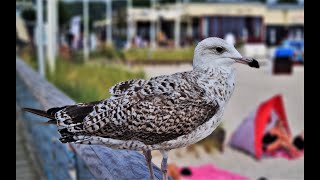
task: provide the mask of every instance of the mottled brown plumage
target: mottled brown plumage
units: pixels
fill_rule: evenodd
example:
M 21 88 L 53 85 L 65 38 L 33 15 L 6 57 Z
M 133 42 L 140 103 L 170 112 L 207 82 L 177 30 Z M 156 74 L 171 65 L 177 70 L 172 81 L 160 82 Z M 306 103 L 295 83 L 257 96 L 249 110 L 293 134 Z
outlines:
M 208 75 L 203 72 L 195 72 L 191 71 L 189 72 L 177 73 L 173 75 L 156 77 L 149 80 L 132 80 L 119 83 L 110 89 L 111 94 L 115 96 L 100 102 L 74 105 L 65 107 L 56 113 L 56 118 L 61 128 L 59 132 L 62 132 L 63 140 L 72 141 L 77 141 L 77 138 L 66 138 L 72 136 L 79 134 L 87 136 L 97 136 L 121 140 L 136 140 L 148 145 L 156 144 L 175 139 L 180 136 L 188 134 L 200 125 L 207 121 L 216 113 L 219 108 L 218 101 L 208 99 L 207 95 L 204 88 L 197 85 L 201 78 Z M 65 127 L 69 131 L 62 131 Z M 74 131 L 74 135 L 69 133 Z
M 50 123 L 55 122 L 61 135 L 61 142 L 68 142 L 90 144 L 99 144 L 118 149 L 143 150 L 150 168 L 151 180 L 153 177 L 153 171 L 150 165 L 151 161 L 151 150 L 160 150 L 163 156 L 162 168 L 164 180 L 166 178 L 166 174 L 168 151 L 172 149 L 186 146 L 199 141 L 209 135 L 220 124 L 224 109 L 234 89 L 234 69 L 230 66 L 236 62 L 247 64 L 253 67 L 260 67 L 257 61 L 251 58 L 243 58 L 235 49 L 232 45 L 227 44 L 224 40 L 217 38 L 207 38 L 199 43 L 195 50 L 192 71 L 178 73 L 154 77 L 148 80 L 130 80 L 118 83 L 109 90 L 112 96 L 107 99 L 99 101 L 52 108 L 47 111 L 42 111 L 31 109 L 24 109 L 33 113 L 50 118 Z

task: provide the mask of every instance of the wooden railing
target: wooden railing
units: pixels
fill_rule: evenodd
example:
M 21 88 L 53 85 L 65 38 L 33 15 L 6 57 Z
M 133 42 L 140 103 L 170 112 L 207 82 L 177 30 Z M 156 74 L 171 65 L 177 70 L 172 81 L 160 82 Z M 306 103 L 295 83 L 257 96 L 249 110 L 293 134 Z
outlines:
M 135 151 L 119 150 L 115 150 L 99 145 L 87 145 L 63 144 L 58 140 L 59 136 L 57 129 L 54 125 L 44 125 L 38 122 L 44 122 L 48 120 L 46 119 L 26 112 L 22 112 L 22 118 L 26 123 L 26 128 L 30 135 L 28 142 L 33 145 L 35 154 L 39 160 L 43 170 L 48 179 L 95 179 L 120 180 L 149 179 L 149 172 L 143 155 Z M 20 107 L 26 107 L 44 109 L 59 106 L 74 104 L 74 101 L 50 83 L 40 76 L 28 66 L 20 59 L 16 57 L 16 104 Z M 155 173 L 155 179 L 162 179 L 161 172 L 159 168 L 153 165 Z

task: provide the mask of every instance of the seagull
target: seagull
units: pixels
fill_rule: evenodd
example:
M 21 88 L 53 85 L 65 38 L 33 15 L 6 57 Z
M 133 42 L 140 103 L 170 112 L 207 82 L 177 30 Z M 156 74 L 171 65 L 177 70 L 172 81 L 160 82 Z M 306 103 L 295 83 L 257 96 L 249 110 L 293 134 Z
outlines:
M 163 180 L 167 180 L 167 166 L 168 154 L 170 150 L 183 147 L 198 142 L 212 133 L 221 122 L 225 107 L 235 88 L 235 69 L 231 66 L 236 63 L 246 64 L 251 67 L 259 68 L 259 62 L 252 58 L 242 57 L 235 47 L 224 40 L 216 37 L 210 37 L 199 42 L 194 51 L 193 70 L 154 77 L 148 80 L 138 79 L 119 82 L 109 89 L 111 95 L 108 99 L 92 102 L 88 102 L 52 108 L 46 111 L 28 108 L 23 110 L 51 119 L 47 123 L 56 125 L 61 136 L 59 140 L 63 143 L 92 144 L 105 146 L 110 148 L 143 151 L 150 173 L 150 180 L 154 179 L 151 150 L 159 150 L 163 156 L 161 166 Z

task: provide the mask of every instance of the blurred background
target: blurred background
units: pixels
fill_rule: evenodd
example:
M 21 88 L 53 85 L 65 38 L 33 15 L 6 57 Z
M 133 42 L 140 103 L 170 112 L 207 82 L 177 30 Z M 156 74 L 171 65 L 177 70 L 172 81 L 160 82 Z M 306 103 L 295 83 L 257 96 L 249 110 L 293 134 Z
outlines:
M 213 36 L 222 38 L 236 47 L 243 56 L 254 57 L 259 61 L 261 68 L 256 70 L 242 65 L 237 65 L 236 88 L 223 117 L 224 121 L 213 134 L 195 145 L 172 151 L 169 155 L 169 174 L 175 179 L 263 179 L 296 180 L 304 179 L 304 162 L 303 151 L 299 156 L 291 157 L 285 146 L 279 147 L 279 151 L 268 154 L 262 153 L 260 131 L 265 133 L 270 121 L 264 121 L 262 117 L 284 121 L 286 132 L 293 144 L 295 136 L 303 137 L 304 119 L 304 0 L 16 0 L 16 59 L 17 63 L 16 98 L 16 130 L 17 134 L 16 165 L 16 179 L 87 179 L 94 178 L 86 168 L 85 162 L 75 161 L 74 154 L 70 147 L 54 140 L 59 138 L 54 128 L 34 124 L 35 117 L 21 112 L 19 108 L 26 105 L 36 105 L 43 108 L 46 100 L 40 101 L 35 98 L 31 98 L 36 91 L 32 87 L 40 87 L 42 81 L 50 82 L 53 86 L 76 102 L 92 101 L 104 99 L 110 96 L 108 89 L 117 82 L 130 79 L 149 78 L 155 76 L 191 70 L 194 48 L 202 39 Z M 153 162 L 160 167 L 161 154 L 153 151 Z M 260 115 L 265 107 L 267 116 Z M 39 81 L 35 82 L 36 77 L 41 77 Z M 26 73 L 30 70 L 37 73 Z M 271 103 L 270 108 L 264 105 Z M 79 175 L 79 167 L 83 173 Z M 54 93 L 50 98 L 56 98 Z M 46 121 L 40 117 L 39 121 Z

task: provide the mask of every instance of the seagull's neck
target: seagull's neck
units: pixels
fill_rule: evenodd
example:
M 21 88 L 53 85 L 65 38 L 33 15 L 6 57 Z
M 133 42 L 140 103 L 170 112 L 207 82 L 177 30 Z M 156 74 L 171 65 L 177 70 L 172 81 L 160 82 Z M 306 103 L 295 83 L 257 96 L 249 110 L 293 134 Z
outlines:
M 208 98 L 209 101 L 213 99 L 216 99 L 218 95 L 219 96 L 218 100 L 220 104 L 225 104 L 229 99 L 234 89 L 235 79 L 235 72 L 233 67 L 229 66 L 228 67 L 222 66 L 218 66 L 220 67 L 212 67 L 200 70 L 196 69 L 193 71 L 200 72 L 201 76 L 198 76 L 197 82 L 199 86 L 206 90 Z M 216 92 L 222 92 L 222 94 L 216 94 Z
M 193 68 L 193 71 L 197 71 L 205 74 L 210 76 L 214 76 L 218 74 L 233 74 L 234 72 L 234 68 L 230 66 L 213 66 L 211 67 L 197 68 Z

